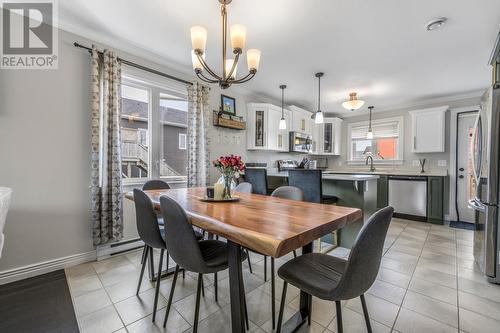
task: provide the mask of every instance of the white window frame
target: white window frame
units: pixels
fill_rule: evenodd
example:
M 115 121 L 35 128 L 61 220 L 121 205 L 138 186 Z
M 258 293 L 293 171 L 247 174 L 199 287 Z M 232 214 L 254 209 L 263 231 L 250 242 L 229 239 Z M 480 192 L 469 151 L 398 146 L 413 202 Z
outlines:
M 179 133 L 179 150 L 186 150 L 187 148 L 187 134 L 185 133 Z M 182 142 L 185 144 L 181 145 L 181 143 Z M 183 138 L 183 141 L 180 139 Z
M 396 117 L 384 118 L 372 120 L 372 125 L 382 124 L 389 122 L 397 122 L 398 126 L 397 153 L 397 158 L 388 160 L 373 160 L 373 163 L 381 165 L 386 164 L 395 164 L 402 165 L 404 162 L 404 117 L 402 116 Z M 353 160 L 352 141 L 352 135 L 351 135 L 353 127 L 365 126 L 369 127 L 369 121 L 362 121 L 360 122 L 353 122 L 348 124 L 347 137 L 347 164 L 354 165 L 361 164 L 365 164 L 364 160 Z
M 187 181 L 187 176 L 160 176 L 161 142 L 161 127 L 163 123 L 160 119 L 160 93 L 185 95 L 187 100 L 187 92 L 186 85 L 164 78 L 158 77 L 157 75 L 124 65 L 122 68 L 122 84 L 149 90 L 148 131 L 148 136 L 149 170 L 147 178 L 136 178 L 130 179 L 122 178 L 123 185 L 127 187 L 142 185 L 147 181 L 153 179 L 163 179 L 170 183 L 183 183 Z M 181 128 L 184 124 L 179 124 Z

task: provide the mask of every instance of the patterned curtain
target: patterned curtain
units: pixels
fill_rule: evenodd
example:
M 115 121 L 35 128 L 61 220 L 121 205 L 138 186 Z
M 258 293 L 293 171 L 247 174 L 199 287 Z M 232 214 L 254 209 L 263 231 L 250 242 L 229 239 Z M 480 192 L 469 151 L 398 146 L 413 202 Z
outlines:
M 210 111 L 209 102 L 209 96 L 210 88 L 196 82 L 193 85 L 188 87 L 188 128 L 187 132 L 188 138 L 188 187 L 206 186 L 209 180 L 210 154 L 209 156 L 210 149 L 209 148 L 210 144 L 207 133 L 208 131 Z
M 112 52 L 105 50 L 101 56 L 94 45 L 92 51 L 91 71 L 92 79 L 91 129 L 92 133 L 91 154 L 91 215 L 94 246 L 120 240 L 123 236 L 123 217 L 121 169 L 120 121 L 121 103 L 120 93 L 121 81 L 121 67 L 116 55 Z

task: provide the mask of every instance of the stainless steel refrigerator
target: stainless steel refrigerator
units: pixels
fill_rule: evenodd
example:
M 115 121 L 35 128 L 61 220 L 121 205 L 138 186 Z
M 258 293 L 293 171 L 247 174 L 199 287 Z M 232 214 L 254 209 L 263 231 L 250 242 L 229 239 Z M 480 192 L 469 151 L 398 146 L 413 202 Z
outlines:
M 473 156 L 474 171 L 477 187 L 475 199 L 469 201 L 469 205 L 476 210 L 476 229 L 474 235 L 474 258 L 479 267 L 487 277 L 490 282 L 500 283 L 500 244 L 499 209 L 500 203 L 499 198 L 500 170 L 500 84 L 499 76 L 500 64 L 500 44 L 498 37 L 490 62 L 493 67 L 492 84 L 482 97 L 480 108 L 473 135 Z

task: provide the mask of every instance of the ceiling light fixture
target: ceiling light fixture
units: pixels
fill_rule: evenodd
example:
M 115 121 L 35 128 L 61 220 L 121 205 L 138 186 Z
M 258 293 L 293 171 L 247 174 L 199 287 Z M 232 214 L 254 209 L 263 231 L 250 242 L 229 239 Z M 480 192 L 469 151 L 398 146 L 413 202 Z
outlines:
M 318 124 L 322 124 L 324 121 L 323 113 L 321 110 L 321 77 L 325 74 L 321 72 L 319 72 L 314 75 L 318 78 L 318 106 L 317 110 L 315 114 L 315 123 Z
M 441 18 L 437 18 L 430 21 L 426 24 L 426 28 L 429 32 L 430 31 L 436 30 L 440 28 L 446 23 L 447 19 L 446 17 L 439 17 Z
M 201 26 L 192 26 L 191 31 L 192 57 L 193 69 L 198 77 L 203 81 L 209 83 L 218 83 L 222 89 L 226 89 L 232 84 L 237 84 L 244 83 L 252 79 L 255 75 L 258 69 L 260 61 L 261 51 L 254 49 L 248 49 L 247 54 L 248 75 L 236 80 L 236 73 L 238 61 L 244 49 L 246 40 L 246 29 L 243 25 L 237 24 L 230 26 L 230 32 L 231 44 L 235 58 L 227 59 L 227 16 L 226 5 L 230 4 L 232 0 L 218 0 L 221 5 L 222 29 L 222 76 L 217 75 L 205 62 L 205 52 L 207 37 L 207 30 Z M 202 71 L 206 71 L 210 77 L 205 76 Z
M 353 92 L 349 94 L 349 100 L 342 103 L 342 106 L 346 109 L 352 111 L 356 110 L 360 108 L 364 105 L 365 102 L 362 100 L 357 99 L 357 93 L 355 92 Z
M 368 107 L 369 111 L 369 124 L 368 131 L 366 137 L 366 139 L 371 140 L 373 139 L 372 122 L 372 111 L 374 107 L 375 106 L 370 106 Z
M 286 125 L 286 121 L 284 117 L 284 90 L 288 87 L 285 85 L 280 85 L 279 88 L 280 88 L 282 93 L 281 102 L 281 113 L 282 111 L 281 118 L 279 124 L 279 129 L 281 130 L 285 130 L 287 126 Z

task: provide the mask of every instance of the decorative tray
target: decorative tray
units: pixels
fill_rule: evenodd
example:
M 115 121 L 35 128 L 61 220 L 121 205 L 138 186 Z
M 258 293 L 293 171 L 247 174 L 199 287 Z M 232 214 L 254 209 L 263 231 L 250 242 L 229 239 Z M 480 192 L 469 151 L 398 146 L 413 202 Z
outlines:
M 200 201 L 205 202 L 236 202 L 240 200 L 240 198 L 236 196 L 231 197 L 233 198 L 227 199 L 221 199 L 209 198 L 205 196 L 206 197 L 203 197 L 199 198 Z

